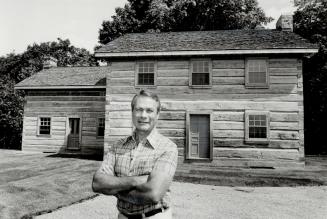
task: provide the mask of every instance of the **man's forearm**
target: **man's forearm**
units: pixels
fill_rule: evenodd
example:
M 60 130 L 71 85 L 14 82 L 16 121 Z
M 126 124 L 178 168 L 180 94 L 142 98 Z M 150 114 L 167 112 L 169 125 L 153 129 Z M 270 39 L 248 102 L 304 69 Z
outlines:
M 148 204 L 152 204 L 158 202 L 158 201 L 154 193 L 155 192 L 152 188 L 149 182 L 146 182 L 146 183 L 135 186 L 132 190 L 119 192 L 116 197 L 125 201 L 140 205 Z
M 118 177 L 101 173 L 97 172 L 94 176 L 92 186 L 94 192 L 97 192 L 108 195 L 116 195 L 118 192 L 123 191 L 127 191 L 133 189 L 137 186 L 147 181 L 147 176 L 140 176 L 122 177 Z

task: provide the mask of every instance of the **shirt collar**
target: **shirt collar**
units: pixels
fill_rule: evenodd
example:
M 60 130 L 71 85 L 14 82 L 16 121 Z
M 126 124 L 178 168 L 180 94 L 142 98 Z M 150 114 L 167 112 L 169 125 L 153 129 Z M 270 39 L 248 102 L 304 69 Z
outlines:
M 148 143 L 154 148 L 154 149 L 158 147 L 158 144 L 159 134 L 156 128 L 154 128 L 146 138 Z M 136 142 L 136 138 L 135 134 L 136 136 L 135 130 L 132 135 L 132 136 L 129 137 L 128 140 L 132 140 Z

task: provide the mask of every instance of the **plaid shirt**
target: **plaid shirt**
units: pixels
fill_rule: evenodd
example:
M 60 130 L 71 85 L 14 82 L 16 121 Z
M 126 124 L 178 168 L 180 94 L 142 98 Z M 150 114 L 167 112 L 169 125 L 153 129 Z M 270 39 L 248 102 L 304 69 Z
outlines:
M 167 138 L 160 134 L 154 129 L 146 139 L 146 140 L 138 145 L 135 139 L 135 134 L 126 138 L 120 140 L 111 147 L 104 160 L 100 169 L 103 173 L 113 175 L 118 177 L 131 176 L 149 175 L 152 170 L 161 170 L 165 168 L 172 177 L 176 171 L 178 153 L 176 144 Z M 121 199 L 120 200 L 118 195 L 117 207 L 120 212 L 128 214 L 134 214 L 145 213 L 149 211 L 163 207 L 167 208 L 171 205 L 170 194 L 170 188 L 168 190 L 162 199 L 158 203 L 154 204 L 139 205 L 132 202 L 128 202 Z

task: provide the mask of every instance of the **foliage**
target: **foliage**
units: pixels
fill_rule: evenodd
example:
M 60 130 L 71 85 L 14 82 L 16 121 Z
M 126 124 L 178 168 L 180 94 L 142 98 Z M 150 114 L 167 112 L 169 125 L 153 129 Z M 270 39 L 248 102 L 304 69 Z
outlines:
M 58 38 L 58 41 L 35 44 L 28 46 L 26 51 L 21 54 L 9 54 L 3 57 L 0 57 L 0 148 L 4 148 L 19 149 L 21 144 L 22 120 L 23 113 L 24 93 L 23 91 L 14 91 L 14 85 L 19 82 L 37 72 L 42 70 L 44 58 L 52 56 L 58 60 L 58 66 L 86 65 L 91 66 L 97 65 L 95 58 L 85 49 L 73 47 L 68 39 L 64 40 Z
M 304 98 L 305 120 L 305 133 L 306 153 L 311 154 L 327 153 L 327 144 L 325 140 L 325 133 L 327 133 L 327 129 L 326 127 L 327 121 L 326 117 L 327 113 L 327 0 L 301 0 L 297 2 L 298 8 L 294 15 L 294 28 L 295 32 L 302 36 L 319 45 L 319 52 L 311 57 L 305 58 L 304 67 Z
M 254 28 L 261 24 L 265 24 L 273 20 L 272 18 L 266 17 L 262 9 L 258 7 L 257 0 L 213 0 L 209 1 L 205 0 L 128 0 L 128 3 L 122 8 L 116 8 L 116 14 L 112 16 L 112 20 L 103 22 L 102 27 L 99 32 L 99 43 L 105 44 L 126 33 L 155 31 L 156 32 L 179 31 L 211 30 L 226 29 L 231 29 Z

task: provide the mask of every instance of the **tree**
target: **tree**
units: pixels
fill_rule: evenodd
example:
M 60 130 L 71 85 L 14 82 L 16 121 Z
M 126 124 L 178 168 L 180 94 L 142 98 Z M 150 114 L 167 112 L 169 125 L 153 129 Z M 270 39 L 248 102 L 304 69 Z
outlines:
M 69 39 L 63 40 L 58 37 L 58 41 L 35 44 L 28 46 L 26 51 L 21 54 L 9 54 L 3 57 L 0 57 L 0 148 L 4 148 L 19 149 L 21 145 L 22 119 L 23 113 L 24 91 L 14 91 L 14 85 L 19 82 L 37 72 L 42 70 L 44 58 L 51 56 L 58 60 L 58 66 L 67 66 L 82 65 L 93 66 L 97 65 L 96 59 L 85 49 L 81 48 L 77 48 L 71 45 Z
M 116 8 L 116 15 L 112 16 L 112 20 L 103 22 L 102 27 L 99 32 L 99 43 L 105 44 L 126 33 L 156 31 L 156 32 L 179 31 L 211 30 L 228 29 L 240 29 L 245 28 L 252 29 L 261 24 L 265 24 L 273 20 L 271 17 L 266 17 L 262 9 L 258 7 L 257 0 L 213 0 L 209 1 L 205 0 L 128 0 L 128 3 L 122 8 Z
M 327 0 L 300 0 L 296 2 L 297 9 L 294 15 L 294 31 L 305 38 L 309 39 L 311 42 L 319 45 L 319 52 L 313 56 L 309 57 L 304 60 L 304 99 L 305 121 L 305 136 L 306 154 L 327 154 L 327 144 L 325 138 L 327 120 L 326 118 L 327 112 Z

